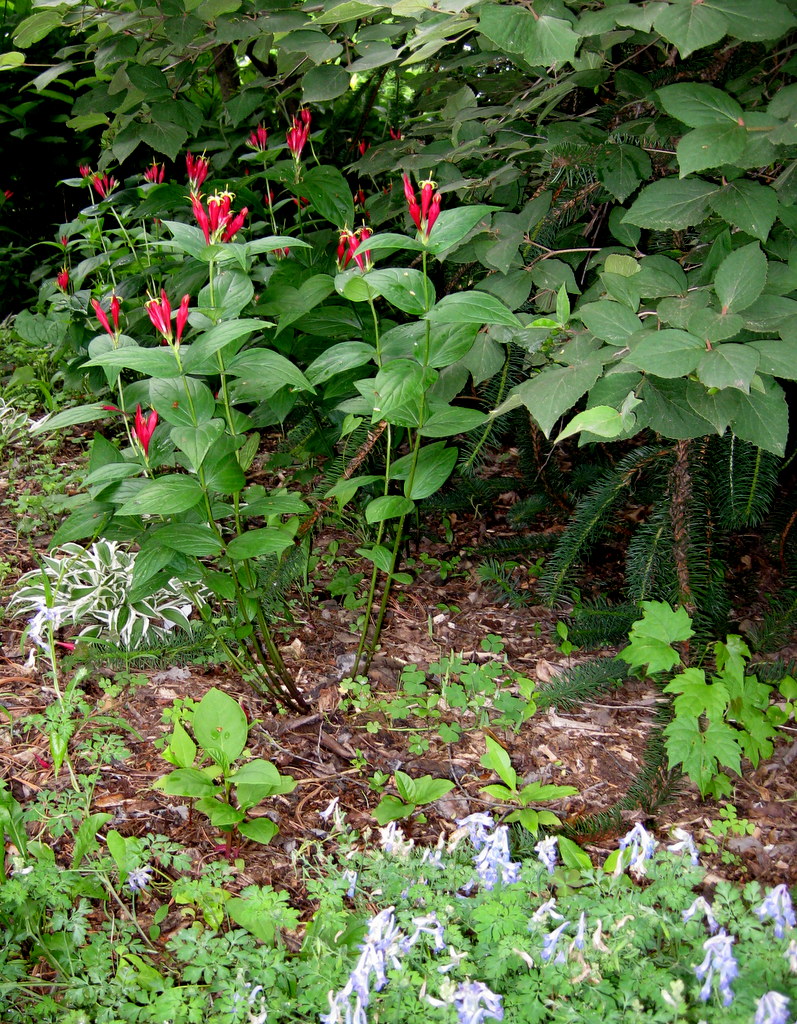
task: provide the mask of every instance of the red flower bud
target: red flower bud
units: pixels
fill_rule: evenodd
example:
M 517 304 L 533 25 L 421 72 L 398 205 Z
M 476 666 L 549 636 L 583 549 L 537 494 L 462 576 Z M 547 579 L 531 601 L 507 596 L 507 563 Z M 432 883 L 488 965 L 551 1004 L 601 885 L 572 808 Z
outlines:
M 260 152 L 265 151 L 267 147 L 268 133 L 261 122 L 249 135 L 247 142 L 250 147 Z
M 165 167 L 163 164 L 159 165 L 153 160 L 153 164 L 143 173 L 143 177 L 149 182 L 154 183 L 163 183 L 165 176 Z
M 182 298 L 176 317 L 176 340 L 179 345 L 183 331 L 188 319 L 190 295 L 186 293 Z
M 189 183 L 190 188 L 192 192 L 197 192 L 207 177 L 209 170 L 209 162 L 204 155 L 195 157 L 191 152 L 186 153 L 186 166 Z
M 97 318 L 102 326 L 111 337 L 116 337 L 111 327 L 107 316 L 96 298 L 92 298 L 91 303 L 94 309 Z
M 67 293 L 70 277 L 68 268 L 65 264 L 58 273 L 56 277 L 56 284 L 61 291 Z
M 145 457 L 147 456 L 150 442 L 158 422 L 158 415 L 156 411 L 152 410 L 149 415 L 145 418 L 142 412 L 141 405 L 137 405 L 132 433 L 141 446 Z

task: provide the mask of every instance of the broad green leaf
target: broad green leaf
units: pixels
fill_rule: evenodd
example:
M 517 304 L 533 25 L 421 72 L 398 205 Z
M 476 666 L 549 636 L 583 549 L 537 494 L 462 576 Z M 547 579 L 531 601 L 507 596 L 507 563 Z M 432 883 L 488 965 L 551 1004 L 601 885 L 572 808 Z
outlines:
M 436 255 L 440 255 L 464 239 L 466 235 L 482 222 L 484 230 L 489 227 L 488 215 L 497 207 L 484 205 L 475 205 L 446 210 L 442 210 L 433 228 L 427 247 L 428 251 Z
M 495 410 L 494 415 L 500 415 L 507 406 L 516 407 L 518 403 L 525 405 L 547 437 L 558 419 L 572 408 L 581 396 L 595 383 L 603 368 L 602 356 L 594 352 L 577 365 L 545 369 L 513 390 L 508 400 Z
M 478 332 L 478 324 L 451 324 L 441 325 L 433 324 L 429 332 L 429 353 L 424 352 L 426 343 L 425 332 L 416 344 L 415 356 L 421 361 L 435 368 L 444 368 L 456 362 L 467 354 L 473 346 Z
M 284 184 L 295 196 L 309 198 L 317 213 L 340 229 L 354 224 L 354 208 L 351 189 L 343 175 L 337 168 L 327 165 L 319 165 L 303 171 L 300 182 L 286 181 Z
M 610 343 L 624 345 L 629 336 L 639 331 L 642 325 L 638 317 L 624 305 L 610 300 L 602 300 L 581 305 L 573 314 L 580 319 L 591 333 L 600 339 Z
M 704 0 L 705 7 L 719 12 L 726 18 L 728 34 L 740 40 L 754 42 L 777 39 L 795 26 L 795 17 L 785 4 L 772 0 Z
M 393 556 L 391 551 L 383 545 L 373 545 L 367 548 L 364 547 L 356 549 L 357 554 L 375 564 L 380 571 L 386 574 L 390 573 L 393 565 Z
M 200 557 L 215 555 L 222 549 L 222 543 L 208 525 L 184 523 L 167 525 L 157 530 L 148 537 L 148 544 L 160 545 L 175 551 Z
M 757 369 L 760 355 L 748 345 L 726 344 L 717 346 L 702 356 L 697 366 L 697 377 L 706 387 L 722 389 L 732 387 L 748 393 L 750 389 L 750 383 Z
M 226 365 L 226 369 L 229 374 L 240 379 L 242 384 L 263 400 L 269 398 L 286 385 L 295 390 L 314 392 L 314 388 L 297 367 L 281 354 L 267 349 L 255 348 L 240 353 L 232 358 Z
M 341 343 L 333 346 L 319 356 L 306 368 L 305 375 L 308 381 L 314 386 L 323 383 L 337 374 L 349 369 L 355 368 L 368 363 L 375 358 L 376 350 L 370 345 L 363 342 L 352 341 Z
M 784 456 L 789 424 L 788 408 L 782 388 L 770 378 L 764 378 L 765 388 L 764 393 L 752 389 L 749 394 L 740 393 L 738 410 L 731 423 L 731 428 L 736 436 L 778 456 Z
M 695 178 L 684 179 L 666 178 L 645 187 L 624 217 L 623 222 L 651 229 L 683 229 L 701 223 L 709 213 L 709 199 L 719 187 Z
M 681 179 L 693 172 L 733 163 L 742 155 L 747 139 L 747 131 L 742 127 L 730 121 L 719 124 L 714 124 L 696 129 L 683 136 L 677 145 L 676 152 L 679 164 L 679 172 Z
M 743 115 L 743 110 L 736 100 L 723 91 L 707 84 L 694 83 L 668 85 L 658 90 L 656 94 L 667 112 L 692 128 L 706 127 L 730 123 L 738 125 Z
M 447 437 L 473 430 L 483 425 L 489 421 L 489 417 L 478 410 L 458 407 L 449 407 L 433 413 L 426 421 L 420 432 L 423 437 Z
M 760 296 L 766 283 L 767 273 L 767 260 L 758 243 L 754 242 L 733 251 L 722 261 L 716 273 L 714 281 L 714 289 L 721 303 L 723 313 L 727 311 L 738 312 L 747 308 Z
M 757 351 L 759 355 L 759 372 L 786 379 L 797 380 L 797 332 L 794 335 L 783 339 L 771 339 L 752 342 L 749 347 Z
M 659 377 L 668 378 L 680 377 L 690 373 L 695 369 L 705 349 L 705 344 L 698 338 L 686 332 L 672 329 L 651 332 L 635 345 L 629 355 L 625 357 L 624 362 Z
M 662 36 L 677 47 L 682 58 L 689 56 L 693 52 L 717 42 L 728 32 L 727 19 L 718 11 L 710 9 L 706 4 L 681 1 L 662 5 L 654 20 L 654 27 Z
M 153 787 L 169 795 L 173 795 L 194 798 L 213 796 L 221 791 L 221 787 L 215 784 L 203 771 L 189 767 L 176 769 L 153 783 Z
M 156 153 L 165 155 L 170 160 L 174 161 L 182 149 L 189 135 L 188 129 L 181 125 L 159 119 L 161 120 L 142 123 L 140 130 L 140 139 Z M 137 65 L 131 64 L 127 67 L 131 70 Z
M 194 477 L 179 475 L 165 475 L 147 483 L 131 498 L 116 511 L 119 516 L 157 515 L 171 515 L 186 511 L 200 502 L 203 496 L 202 488 Z
M 116 368 L 126 368 L 155 377 L 164 378 L 171 378 L 179 376 L 180 372 L 179 367 L 172 352 L 167 348 L 145 348 L 135 345 L 108 351 L 86 362 L 84 366 L 98 366 Z
M 606 146 L 596 160 L 595 168 L 597 176 L 608 192 L 621 203 L 635 191 L 640 182 L 649 178 L 651 174 L 651 161 L 647 154 L 639 147 L 624 144 Z
M 735 313 L 727 312 L 723 314 L 712 308 L 703 308 L 697 310 L 688 320 L 687 327 L 689 332 L 705 342 L 713 344 L 735 336 L 743 329 L 744 323 L 741 317 Z
M 421 500 L 436 492 L 448 478 L 456 465 L 459 450 L 455 448 L 447 448 L 443 440 L 422 448 L 418 455 L 413 481 L 411 487 L 409 478 L 412 470 L 412 454 L 397 460 L 391 468 L 391 479 L 405 479 L 405 496 L 415 501 Z
M 505 348 L 497 343 L 488 333 L 480 331 L 471 349 L 462 357 L 460 362 L 471 373 L 474 386 L 478 385 L 498 373 L 504 364 L 506 357 Z
M 195 806 L 198 811 L 208 817 L 213 827 L 224 830 L 229 830 L 243 821 L 245 816 L 244 811 L 231 805 L 227 802 L 213 797 L 203 797 L 198 800 Z
M 216 409 L 216 404 L 213 394 L 208 386 L 194 377 L 182 377 L 178 379 L 152 379 L 149 384 L 150 403 L 162 420 L 175 426 L 197 427 L 212 420 Z
M 730 182 L 710 197 L 709 203 L 714 212 L 733 225 L 764 242 L 767 238 L 777 216 L 778 204 L 777 194 L 771 187 L 741 178 Z
M 532 67 L 558 65 L 571 61 L 574 57 L 579 38 L 567 21 L 546 15 L 539 16 L 519 6 L 490 4 L 480 7 L 478 30 L 504 50 L 520 55 Z
M 113 417 L 114 412 L 99 404 L 79 406 L 65 410 L 56 414 L 48 416 L 32 425 L 29 432 L 35 436 L 39 434 L 53 430 L 61 430 L 67 427 L 102 419 Z
M 202 373 L 201 367 L 207 366 L 207 372 L 218 372 L 218 364 L 215 360 L 208 362 L 211 356 L 235 342 L 241 341 L 256 331 L 262 330 L 266 324 L 261 320 L 229 320 L 212 327 L 183 351 L 182 360 L 184 371 Z
M 418 362 L 402 359 L 398 359 L 390 362 L 379 371 L 373 383 L 376 395 L 373 413 L 374 421 L 385 419 L 389 422 L 401 426 L 417 426 L 425 391 L 436 376 L 435 371 L 422 367 Z
M 224 421 L 220 419 L 211 419 L 199 425 L 177 426 L 172 428 L 170 436 L 176 447 L 186 455 L 194 472 L 198 471 L 206 455 L 214 443 L 224 432 Z
M 238 826 L 238 832 L 246 838 L 263 845 L 267 845 L 279 831 L 278 826 L 269 818 L 264 816 L 248 820 Z
M 196 745 L 180 721 L 175 721 L 168 745 L 163 753 L 164 759 L 180 768 L 188 768 L 192 766 L 196 757 L 197 749 Z
M 581 431 L 587 431 L 600 437 L 610 439 L 618 437 L 626 428 L 623 416 L 616 409 L 606 406 L 595 406 L 576 415 L 556 437 L 554 443 L 558 442 Z
M 443 297 L 430 311 L 425 317 L 433 323 L 462 324 L 495 324 L 519 329 L 519 322 L 512 312 L 498 299 L 484 292 L 471 291 L 454 293 Z
M 434 288 L 419 270 L 404 268 L 387 268 L 387 269 L 371 271 L 366 277 L 367 284 L 389 302 L 402 311 L 414 315 L 422 315 L 433 305 L 435 298 Z
M 241 785 L 254 786 L 260 786 L 275 790 L 280 787 L 282 775 L 272 762 L 261 759 L 257 759 L 242 766 L 239 770 L 228 778 L 237 787 Z
M 7 51 L 7 52 L 0 54 L 0 69 L 19 67 L 25 63 L 25 54 L 19 51 Z
M 307 104 L 327 102 L 345 94 L 349 89 L 351 77 L 346 69 L 337 65 L 326 64 L 307 70 L 302 77 L 302 103 Z
M 497 774 L 509 789 L 515 789 L 517 785 L 517 774 L 511 763 L 509 755 L 502 745 L 485 733 L 486 753 L 479 759 L 482 765 Z
M 414 804 L 408 804 L 397 797 L 390 794 L 384 794 L 373 812 L 373 816 L 381 827 L 389 822 L 409 816 L 414 812 L 415 808 Z
M 293 534 L 278 527 L 264 527 L 262 528 L 249 530 L 233 538 L 227 545 L 226 554 L 231 560 L 239 560 L 257 557 L 266 554 L 280 554 L 294 543 Z
M 378 497 L 370 502 L 365 511 L 366 523 L 371 524 L 394 518 L 400 518 L 410 513 L 415 507 L 414 502 L 407 498 L 395 495 L 388 495 Z
M 249 728 L 245 713 L 236 700 L 214 686 L 205 695 L 195 708 L 192 720 L 192 727 L 197 743 L 212 759 L 220 763 L 219 751 L 229 767 L 240 756 L 246 744 Z
M 62 24 L 62 15 L 60 7 L 41 10 L 23 19 L 13 32 L 14 43 L 23 50 L 40 41 L 54 29 Z
M 705 714 L 711 717 L 719 717 L 725 712 L 729 699 L 729 694 L 725 685 L 720 681 L 709 683 L 703 670 L 691 667 L 676 675 L 669 684 L 664 687 L 664 692 L 680 694 L 672 703 L 677 715 L 688 715 L 697 718 Z

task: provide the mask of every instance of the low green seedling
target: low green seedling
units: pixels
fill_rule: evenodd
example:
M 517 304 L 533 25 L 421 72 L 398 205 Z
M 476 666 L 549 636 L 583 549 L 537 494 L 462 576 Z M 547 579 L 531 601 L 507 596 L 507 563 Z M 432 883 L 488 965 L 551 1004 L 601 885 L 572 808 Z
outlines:
M 481 791 L 506 805 L 516 807 L 503 819 L 508 822 L 516 822 L 536 836 L 541 826 L 559 826 L 561 822 L 557 815 L 547 810 L 538 810 L 531 805 L 558 799 L 577 794 L 578 790 L 574 787 L 533 782 L 518 789 L 519 780 L 508 754 L 500 744 L 489 736 L 485 736 L 486 750 L 480 761 L 483 766 L 496 773 L 502 781 L 502 784 L 492 784 L 482 787 Z
M 430 804 L 450 792 L 454 785 L 450 780 L 436 779 L 429 775 L 414 780 L 404 772 L 396 771 L 394 775 L 394 781 L 399 797 L 388 794 L 383 795 L 373 814 L 378 823 L 384 827 L 388 822 L 412 817 L 419 806 Z M 426 820 L 422 813 L 417 820 L 422 822 Z
M 213 825 L 227 835 L 228 854 L 232 852 L 232 839 L 236 833 L 261 844 L 268 844 L 278 832 L 278 826 L 268 817 L 250 818 L 248 811 L 270 797 L 292 792 L 297 782 L 290 776 L 281 774 L 274 764 L 260 758 L 237 765 L 245 750 L 249 727 L 246 716 L 238 703 L 220 690 L 213 687 L 193 710 L 191 722 L 193 739 L 181 721 L 176 721 L 166 749 L 163 754 L 165 760 L 178 767 L 155 782 L 155 787 L 166 794 L 194 798 L 196 809 L 207 815 Z

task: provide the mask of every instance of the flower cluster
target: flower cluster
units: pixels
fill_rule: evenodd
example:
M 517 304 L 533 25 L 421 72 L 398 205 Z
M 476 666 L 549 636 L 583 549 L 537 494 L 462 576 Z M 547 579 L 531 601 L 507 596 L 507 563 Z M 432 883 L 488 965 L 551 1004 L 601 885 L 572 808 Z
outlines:
M 153 870 L 149 865 L 138 868 L 131 869 L 128 874 L 127 884 L 132 892 L 138 892 L 147 887 L 151 881 Z
M 404 192 L 410 216 L 419 232 L 422 241 L 427 241 L 440 213 L 441 201 L 441 194 L 435 191 L 436 183 L 432 180 L 426 180 L 420 183 L 420 203 L 416 197 L 409 175 L 403 174 Z
M 754 912 L 760 921 L 772 920 L 774 924 L 774 933 L 777 939 L 783 938 L 787 928 L 793 928 L 797 922 L 789 890 L 785 883 L 775 887 L 767 896 L 760 907 L 756 908 Z
M 731 948 L 735 941 L 734 937 L 727 934 L 723 928 L 718 934 L 706 940 L 702 945 L 706 955 L 702 963 L 694 969 L 697 979 L 704 982 L 699 993 L 699 998 L 705 1002 L 710 998 L 715 973 L 718 978 L 718 987 L 724 1006 L 729 1006 L 733 1000 L 733 993 L 729 984 L 738 976 L 738 965 Z
M 763 995 L 757 1002 L 754 1024 L 789 1024 L 789 998 L 777 992 L 772 991 Z
M 140 405 L 137 405 L 132 433 L 134 437 L 140 445 L 146 459 L 148 455 L 150 442 L 158 422 L 158 413 L 153 409 L 146 418 Z
M 645 862 L 653 857 L 658 843 L 653 836 L 649 834 L 641 824 L 637 823 L 625 836 L 620 839 L 618 844 L 621 852 L 618 858 L 615 873 L 618 875 L 622 873 L 624 862 L 623 852 L 630 847 L 630 872 L 637 877 L 643 877 L 646 872 Z
M 154 160 L 152 165 L 143 172 L 144 179 L 149 182 L 158 184 L 164 182 L 165 178 L 165 168 L 164 164 L 158 165 Z
M 249 135 L 246 144 L 256 151 L 262 152 L 266 150 L 268 139 L 268 131 L 261 122 Z
M 160 300 L 153 298 L 148 301 L 145 305 L 146 310 L 153 325 L 160 333 L 164 344 L 171 344 L 173 340 L 178 347 L 188 318 L 189 310 L 190 294 L 185 294 L 182 298 L 176 317 L 176 334 L 173 334 L 171 319 L 171 306 L 166 291 L 162 289 Z
M 558 840 L 558 836 L 549 836 L 536 844 L 534 850 L 537 854 L 539 859 L 547 869 L 549 874 L 554 874 L 557 862 Z
M 371 237 L 372 232 L 368 227 L 364 226 L 354 233 L 345 228 L 340 234 L 337 250 L 337 264 L 340 271 L 344 270 L 352 259 L 362 272 L 370 270 L 372 266 L 371 253 L 369 249 L 358 253 L 357 251 L 362 242 Z
M 203 183 L 207 177 L 209 172 L 209 162 L 204 155 L 200 156 L 195 156 L 189 152 L 186 155 L 186 167 L 191 193 L 197 193 Z
M 57 286 L 62 292 L 66 293 L 68 289 L 70 279 L 69 268 L 64 264 L 56 276 L 56 282 Z
M 102 200 L 106 199 L 110 194 L 118 185 L 118 181 L 112 176 L 110 176 L 106 173 L 101 174 L 98 172 L 91 177 L 91 184 Z
M 118 337 L 119 329 L 120 299 L 114 294 L 111 299 L 110 305 L 111 317 L 113 324 L 112 328 L 107 316 L 100 303 L 97 299 L 92 298 L 91 303 L 96 316 L 100 323 L 112 339 Z
M 299 161 L 303 149 L 309 137 L 310 127 L 312 116 L 309 110 L 305 108 L 300 111 L 298 116 L 294 116 L 292 126 L 286 133 L 286 144 L 295 161 Z
M 238 214 L 234 214 L 231 209 L 231 205 L 234 195 L 226 191 L 221 193 L 216 192 L 207 199 L 207 209 L 203 204 L 199 194 L 192 192 L 191 197 L 191 205 L 198 224 L 208 244 L 219 242 L 225 243 L 231 241 L 243 225 L 249 209 L 244 206 Z

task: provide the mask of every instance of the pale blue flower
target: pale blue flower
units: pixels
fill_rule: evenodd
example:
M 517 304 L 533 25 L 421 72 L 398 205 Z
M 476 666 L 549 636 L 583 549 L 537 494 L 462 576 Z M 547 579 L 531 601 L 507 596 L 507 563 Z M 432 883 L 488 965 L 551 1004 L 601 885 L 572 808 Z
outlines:
M 541 955 L 541 959 L 546 962 L 550 960 L 556 952 L 560 938 L 565 929 L 571 924 L 566 919 L 563 923 L 543 938 L 543 947 Z
M 488 840 L 490 834 L 494 827 L 494 821 L 490 813 L 480 812 L 468 816 L 462 819 L 458 819 L 456 823 L 459 828 L 463 827 L 467 829 L 470 840 L 475 850 L 480 850 Z
M 725 1007 L 729 1006 L 733 1000 L 733 994 L 730 988 L 730 983 L 738 974 L 738 964 L 731 951 L 735 938 L 721 929 L 717 935 L 705 941 L 703 947 L 706 953 L 705 959 L 699 966 L 694 968 L 697 979 L 704 982 L 699 994 L 700 999 L 705 1002 L 710 997 L 714 975 L 718 974 L 718 988 Z
M 350 869 L 344 871 L 342 876 L 344 881 L 349 883 L 346 894 L 348 898 L 353 898 L 356 888 L 358 876 L 358 872 Z
M 533 923 L 537 923 L 545 919 L 548 915 L 554 920 L 564 920 L 564 916 L 555 910 L 556 904 L 556 898 L 551 898 L 543 903 L 534 913 L 531 917 L 529 929 Z
M 133 869 L 128 873 L 127 884 L 131 891 L 136 892 L 143 890 L 150 884 L 153 871 L 152 867 L 148 866 Z
M 585 944 L 586 928 L 586 915 L 583 911 L 580 915 L 575 938 L 573 944 L 574 947 L 579 950 L 583 950 Z
M 789 1012 L 788 1014 L 789 998 L 777 992 L 771 991 L 761 997 L 757 1003 L 754 1024 L 788 1024 Z
M 558 840 L 558 836 L 550 836 L 538 842 L 534 847 L 534 851 L 538 854 L 538 859 L 544 864 L 549 874 L 554 874 L 557 862 Z
M 711 905 L 702 896 L 695 899 L 689 908 L 682 912 L 682 921 L 687 922 L 693 918 L 696 914 L 701 913 L 705 916 L 707 925 L 711 934 L 715 934 L 719 929 L 719 925 L 714 916 Z
M 696 867 L 699 863 L 699 853 L 692 835 L 683 829 L 675 828 L 672 834 L 678 841 L 666 847 L 668 851 L 674 853 L 689 854 L 692 864 Z
M 499 881 L 504 884 L 511 884 L 519 879 L 521 865 L 510 858 L 508 839 L 508 828 L 500 825 L 487 839 L 477 855 L 475 862 L 476 871 L 483 887 L 488 890 L 492 890 Z
M 424 848 L 420 863 L 443 870 L 445 869 L 445 864 L 443 860 L 443 854 L 441 850 L 433 850 L 429 848 Z
M 789 890 L 785 883 L 775 887 L 767 896 L 760 907 L 756 908 L 754 912 L 762 922 L 767 919 L 771 919 L 774 923 L 774 933 L 777 938 L 784 938 L 786 927 L 791 928 L 796 925 L 795 914 Z
M 622 852 L 630 846 L 630 869 L 634 874 L 645 875 L 645 861 L 652 858 L 658 844 L 654 837 L 647 832 L 641 823 L 637 823 L 626 835 L 619 840 L 619 847 Z M 623 858 L 619 857 L 617 873 L 622 873 Z
M 784 957 L 789 963 L 789 968 L 791 972 L 797 974 L 797 941 L 792 940 L 784 953 Z
M 504 1012 L 501 1004 L 502 996 L 492 992 L 487 986 L 478 981 L 461 983 L 454 994 L 454 1003 L 458 1016 L 458 1024 L 481 1024 L 488 1019 L 499 1021 L 503 1020 Z
M 445 948 L 444 933 L 444 927 L 438 918 L 436 913 L 433 912 L 424 916 L 413 918 L 413 923 L 415 930 L 407 941 L 408 948 L 414 945 L 419 939 L 421 935 L 429 935 L 432 939 L 434 950 L 438 952 Z

